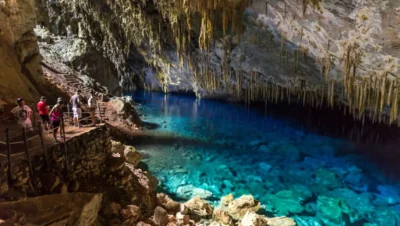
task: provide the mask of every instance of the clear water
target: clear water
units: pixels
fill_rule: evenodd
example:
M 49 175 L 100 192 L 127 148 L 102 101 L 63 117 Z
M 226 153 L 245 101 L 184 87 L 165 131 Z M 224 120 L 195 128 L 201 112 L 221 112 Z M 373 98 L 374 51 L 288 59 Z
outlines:
M 148 136 L 135 143 L 137 150 L 141 152 L 149 169 L 160 181 L 160 189 L 177 199 L 186 200 L 195 195 L 200 195 L 216 205 L 221 196 L 231 193 L 236 197 L 246 194 L 252 194 L 263 206 L 263 212 L 269 215 L 293 217 L 299 225 L 311 226 L 324 225 L 361 225 L 369 226 L 376 225 L 389 226 L 400 225 L 400 186 L 384 177 L 373 162 L 366 157 L 354 154 L 339 155 L 336 153 L 349 153 L 356 147 L 350 142 L 307 132 L 295 127 L 288 122 L 267 116 L 258 110 L 239 105 L 210 100 L 201 100 L 188 96 L 166 95 L 160 93 L 138 92 L 132 95 L 138 104 L 137 108 L 144 121 L 159 124 L 158 128 L 148 131 Z

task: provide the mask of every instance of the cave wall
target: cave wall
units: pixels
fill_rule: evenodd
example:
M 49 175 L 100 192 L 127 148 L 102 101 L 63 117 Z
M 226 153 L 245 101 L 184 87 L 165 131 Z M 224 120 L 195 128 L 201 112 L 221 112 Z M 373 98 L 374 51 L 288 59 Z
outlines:
M 37 0 L 41 17 L 38 22 L 60 38 L 54 45 L 43 45 L 52 52 L 60 53 L 65 46 L 72 46 L 61 59 L 76 68 L 87 72 L 92 77 L 110 86 L 128 90 L 132 87 L 137 87 L 168 92 L 192 92 L 201 97 L 233 99 L 249 102 L 258 100 L 279 101 L 296 101 L 315 106 L 344 104 L 349 106 L 351 112 L 360 118 L 365 111 L 376 112 L 372 117 L 381 120 L 383 114 L 390 115 L 390 122 L 394 121 L 398 114 L 397 108 L 398 102 L 399 69 L 400 3 L 394 0 L 376 2 L 372 0 L 329 0 L 319 1 L 301 0 L 239 1 L 223 0 L 202 2 L 198 1 L 161 1 L 149 0 L 135 1 L 119 0 L 45 1 Z
M 36 25 L 36 17 L 35 4 L 34 0 L 6 0 L 0 2 L 0 100 L 9 103 L 15 103 L 17 97 L 24 97 L 28 102 L 35 101 L 39 96 L 39 92 L 38 88 L 42 82 L 41 75 L 40 64 L 41 58 L 39 53 L 39 49 L 33 29 Z

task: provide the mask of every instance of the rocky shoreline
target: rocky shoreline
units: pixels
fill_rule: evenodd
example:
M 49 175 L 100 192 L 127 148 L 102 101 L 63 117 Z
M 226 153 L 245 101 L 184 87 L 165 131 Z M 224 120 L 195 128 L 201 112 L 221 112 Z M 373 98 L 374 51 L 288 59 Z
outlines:
M 69 167 L 66 168 L 65 153 L 61 145 L 51 147 L 48 151 L 50 158 L 50 171 L 47 171 L 44 156 L 38 156 L 34 158 L 33 167 L 38 178 L 30 178 L 25 161 L 13 166 L 13 171 L 16 176 L 16 183 L 9 187 L 7 183 L 2 183 L 0 209 L 4 210 L 0 215 L 1 222 L 6 223 L 32 224 L 39 219 L 57 219 L 61 217 L 55 205 L 61 205 L 73 212 L 79 209 L 76 205 L 75 198 L 71 198 L 71 201 L 64 201 L 56 204 L 48 200 L 54 200 L 48 196 L 53 195 L 55 199 L 63 200 L 81 194 L 88 199 L 85 205 L 92 210 L 87 213 L 83 211 L 79 217 L 71 213 L 65 218 L 54 222 L 60 223 L 67 220 L 72 225 L 83 225 L 78 222 L 84 218 L 93 220 L 84 221 L 86 225 L 136 225 L 140 226 L 151 225 L 171 226 L 176 225 L 228 225 L 259 226 L 257 225 L 284 226 L 296 225 L 291 218 L 269 218 L 255 213 L 260 209 L 261 204 L 250 195 L 243 196 L 236 199 L 231 195 L 222 198 L 220 204 L 215 208 L 205 200 L 197 196 L 184 203 L 174 201 L 168 195 L 155 192 L 159 182 L 147 171 L 140 167 L 141 155 L 132 147 L 116 141 L 111 140 L 110 130 L 106 126 L 102 126 L 74 138 L 67 142 Z M 44 206 L 53 206 L 49 212 L 39 209 Z M 85 193 L 100 194 L 91 198 Z M 32 202 L 36 203 L 37 208 L 32 208 Z M 2 172 L 6 173 L 8 168 L 3 168 Z M 31 217 L 38 211 L 38 215 Z

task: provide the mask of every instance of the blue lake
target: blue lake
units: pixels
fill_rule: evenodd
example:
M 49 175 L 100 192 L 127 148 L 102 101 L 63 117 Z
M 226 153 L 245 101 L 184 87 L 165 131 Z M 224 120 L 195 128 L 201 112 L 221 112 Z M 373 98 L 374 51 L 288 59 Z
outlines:
M 147 92 L 135 92 L 133 97 L 137 104 L 136 108 L 144 121 L 159 124 L 158 128 L 148 131 L 147 138 L 133 144 L 143 156 L 143 161 L 160 182 L 160 190 L 179 200 L 188 200 L 194 195 L 198 195 L 217 205 L 220 198 L 231 193 L 236 197 L 246 194 L 251 194 L 262 203 L 264 214 L 274 216 L 289 216 L 295 219 L 298 225 L 310 226 L 327 225 L 393 226 L 400 225 L 400 183 L 389 180 L 381 172 L 376 164 L 364 155 L 358 155 L 352 152 L 356 145 L 346 140 L 325 136 L 302 130 L 289 121 L 265 115 L 263 111 L 242 105 L 211 100 L 196 99 L 196 97 Z

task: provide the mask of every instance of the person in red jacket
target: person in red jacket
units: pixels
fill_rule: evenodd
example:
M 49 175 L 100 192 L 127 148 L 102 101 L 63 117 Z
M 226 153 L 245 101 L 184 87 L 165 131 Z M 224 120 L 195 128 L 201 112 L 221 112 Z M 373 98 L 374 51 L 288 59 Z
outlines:
M 46 102 L 47 102 L 47 98 L 44 96 L 43 95 L 40 99 L 40 102 L 38 102 L 37 107 L 40 116 L 42 121 L 42 129 L 43 131 L 48 130 L 49 126 L 50 119 L 49 118 L 49 108 Z

